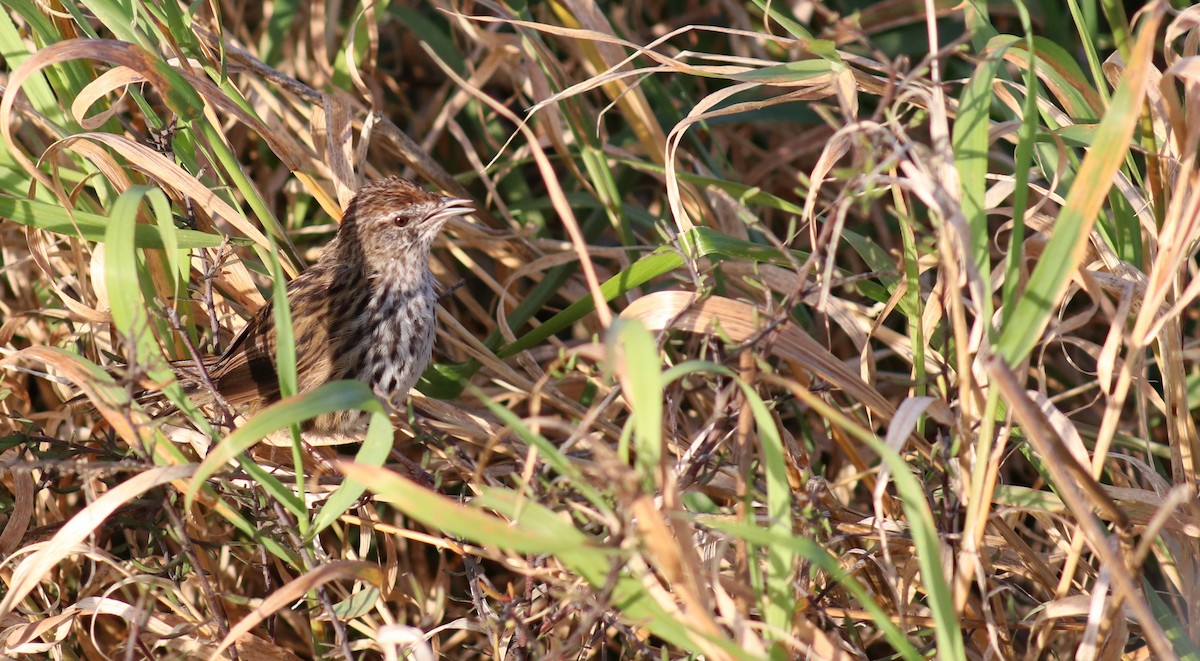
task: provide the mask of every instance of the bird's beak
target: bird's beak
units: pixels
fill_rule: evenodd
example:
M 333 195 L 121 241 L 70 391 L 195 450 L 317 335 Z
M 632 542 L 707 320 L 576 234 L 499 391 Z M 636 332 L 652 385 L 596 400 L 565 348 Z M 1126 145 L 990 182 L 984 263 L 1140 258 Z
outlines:
M 444 221 L 453 217 L 465 215 L 474 211 L 474 205 L 472 200 L 465 198 L 443 198 L 440 208 L 429 216 L 426 221 Z

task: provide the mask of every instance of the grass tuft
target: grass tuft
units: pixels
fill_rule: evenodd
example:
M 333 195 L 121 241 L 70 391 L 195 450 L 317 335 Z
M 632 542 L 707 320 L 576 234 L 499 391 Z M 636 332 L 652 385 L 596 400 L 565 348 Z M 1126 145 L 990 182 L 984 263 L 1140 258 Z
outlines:
M 168 658 L 777 658 L 1200 658 L 1200 362 L 1197 84 L 1200 9 L 1159 0 L 1128 16 L 1120 3 L 877 2 L 625 3 L 149 3 L 0 1 L 0 428 L 1 656 Z M 317 256 L 362 181 L 401 173 L 479 203 L 471 220 L 453 220 L 435 247 L 432 269 L 444 287 L 435 357 L 404 413 L 391 419 L 364 385 L 346 381 L 288 398 L 244 420 L 194 406 L 170 366 L 220 352 L 258 309 Z M 277 439 L 316 414 L 352 407 L 373 413 L 362 443 L 332 448 Z M 281 369 L 294 393 L 295 348 L 285 341 Z

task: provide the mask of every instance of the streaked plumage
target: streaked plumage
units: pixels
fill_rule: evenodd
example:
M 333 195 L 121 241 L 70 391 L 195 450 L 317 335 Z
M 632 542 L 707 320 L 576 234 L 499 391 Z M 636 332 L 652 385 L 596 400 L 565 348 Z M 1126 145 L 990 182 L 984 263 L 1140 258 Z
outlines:
M 287 286 L 296 346 L 299 392 L 306 392 L 330 381 L 355 378 L 367 384 L 383 399 L 399 406 L 428 363 L 433 347 L 437 298 L 436 283 L 427 265 L 433 239 L 449 218 L 471 212 L 468 200 L 438 196 L 404 179 L 393 177 L 367 184 L 352 199 L 335 238 L 327 246 L 318 261 Z M 236 338 L 225 353 L 209 367 L 209 376 L 222 396 L 232 406 L 251 413 L 280 399 L 275 360 L 276 333 L 271 304 L 267 303 Z M 305 430 L 332 435 L 358 432 L 367 418 L 358 412 L 341 412 L 313 419 Z M 194 383 L 187 386 L 197 400 L 204 402 L 203 388 Z

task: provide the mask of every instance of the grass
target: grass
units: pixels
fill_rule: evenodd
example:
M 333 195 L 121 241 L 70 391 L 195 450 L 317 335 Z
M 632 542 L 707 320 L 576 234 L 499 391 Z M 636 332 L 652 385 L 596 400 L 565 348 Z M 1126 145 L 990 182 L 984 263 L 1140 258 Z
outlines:
M 1200 658 L 1198 364 L 1196 10 L 1158 1 L 1129 16 L 1121 3 L 795 3 L 439 3 L 63 3 L 57 14 L 26 0 L 0 0 L 0 54 L 6 65 L 0 115 L 0 613 L 4 656 L 298 658 Z M 250 315 L 316 256 L 360 181 L 400 173 L 479 204 L 436 243 L 432 270 L 452 292 L 442 301 L 435 357 L 403 419 L 389 419 L 363 384 L 346 381 L 295 396 L 234 425 L 190 404 L 167 362 L 221 351 Z M 362 444 L 272 446 L 261 439 L 324 412 L 348 408 L 373 412 Z M 159 390 L 179 411 L 162 415 L 139 393 Z M 279 360 L 285 381 L 294 377 L 295 349 L 286 343 Z

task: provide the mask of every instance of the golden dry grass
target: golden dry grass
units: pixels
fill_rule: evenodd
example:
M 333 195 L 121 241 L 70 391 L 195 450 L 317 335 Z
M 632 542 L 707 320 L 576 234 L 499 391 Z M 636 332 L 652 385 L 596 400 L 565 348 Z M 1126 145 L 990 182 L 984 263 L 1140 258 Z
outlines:
M 1197 312 L 1197 41 L 1200 12 L 1152 4 L 1132 22 L 1113 4 L 1082 39 L 1070 8 L 936 4 L 803 2 L 790 8 L 681 2 L 504 4 L 480 3 L 125 5 L 100 1 L 56 7 L 1 0 L 5 87 L 0 109 L 0 580 L 0 653 L 58 658 L 607 658 L 1200 658 Z M 313 259 L 360 180 L 401 173 L 478 202 L 480 213 L 447 229 L 432 266 L 446 286 L 434 365 L 393 434 L 381 421 L 359 448 L 267 447 L 258 438 L 332 406 L 374 406 L 349 384 L 270 409 L 232 431 L 197 414 L 157 415 L 134 395 L 148 387 L 176 398 L 166 361 L 222 349 L 278 283 Z

